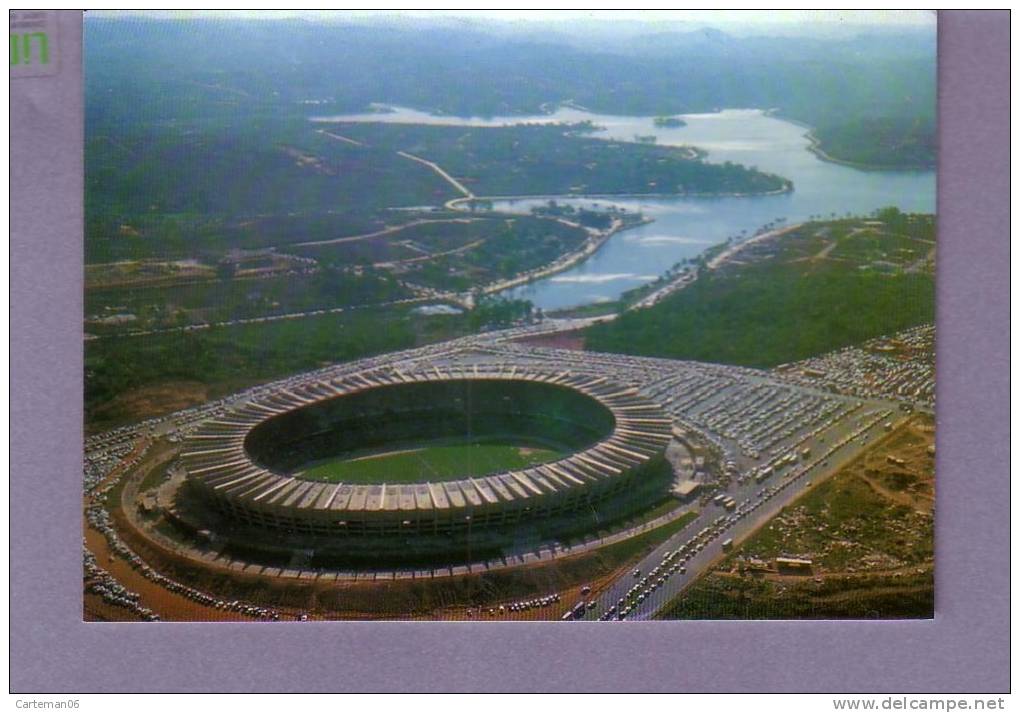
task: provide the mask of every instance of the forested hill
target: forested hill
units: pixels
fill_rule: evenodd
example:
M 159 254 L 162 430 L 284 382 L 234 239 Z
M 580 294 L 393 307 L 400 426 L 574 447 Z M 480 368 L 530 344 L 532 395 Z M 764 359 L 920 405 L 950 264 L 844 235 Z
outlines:
M 612 321 L 596 325 L 585 331 L 587 348 L 597 351 L 704 361 L 765 368 L 814 356 L 934 320 L 934 272 L 935 221 L 933 215 L 906 215 L 891 207 L 878 212 L 872 219 L 855 218 L 802 224 L 781 237 L 750 245 L 733 259 L 714 270 L 702 269 L 694 283 L 649 308 L 629 311 Z
M 651 116 L 747 107 L 768 108 L 817 128 L 822 148 L 836 158 L 867 161 L 869 153 L 856 138 L 869 121 L 882 121 L 886 164 L 923 162 L 934 155 L 935 31 L 859 35 L 841 38 L 777 37 L 737 37 L 713 30 L 637 36 L 607 48 L 575 39 L 565 30 L 544 34 L 540 26 L 527 34 L 487 32 L 482 26 L 416 23 L 318 23 L 295 20 L 197 20 L 184 22 L 159 19 L 88 17 L 86 21 L 86 95 L 88 120 L 94 124 L 288 112 L 298 115 L 364 110 L 372 102 L 392 103 L 444 114 L 493 116 L 540 112 L 567 100 L 596 112 Z
M 906 168 L 933 169 L 936 164 L 936 130 L 933 120 L 918 117 L 900 116 L 901 117 L 859 118 L 842 121 L 827 121 L 814 129 L 813 136 L 817 142 L 817 150 L 826 158 L 878 168 Z

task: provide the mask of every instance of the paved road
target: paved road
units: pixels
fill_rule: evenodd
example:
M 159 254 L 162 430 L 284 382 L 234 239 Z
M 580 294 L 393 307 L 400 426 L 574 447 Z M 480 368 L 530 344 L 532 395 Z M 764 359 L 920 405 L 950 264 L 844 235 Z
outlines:
M 812 438 L 809 445 L 819 457 L 809 462 L 808 467 L 791 471 L 793 476 L 775 476 L 760 484 L 750 480 L 743 485 L 733 485 L 727 492 L 739 505 L 733 513 L 718 505 L 710 504 L 702 509 L 697 519 L 657 548 L 637 565 L 638 578 L 629 571 L 597 597 L 595 607 L 590 607 L 583 618 L 594 621 L 605 615 L 615 605 L 617 609 L 611 619 L 617 621 L 621 598 L 634 605 L 624 621 L 650 620 L 724 554 L 723 543 L 730 539 L 737 543 L 762 526 L 805 492 L 807 487 L 830 477 L 888 433 L 881 419 L 849 443 L 839 448 L 831 455 L 823 457 L 822 452 L 832 446 L 831 439 L 834 429 L 828 430 L 829 445 Z M 647 591 L 665 572 L 649 576 L 654 567 L 661 566 L 667 555 L 689 542 L 705 527 L 715 528 L 703 538 L 696 552 L 685 560 L 683 555 L 674 557 L 664 569 L 667 574 L 665 582 L 649 592 L 641 602 L 628 597 L 628 591 L 649 577 L 646 584 L 638 586 L 641 592 Z M 910 415 L 899 413 L 892 417 L 894 428 L 902 424 Z M 685 567 L 685 573 L 669 571 L 674 567 Z M 715 525 L 721 517 L 730 520 Z

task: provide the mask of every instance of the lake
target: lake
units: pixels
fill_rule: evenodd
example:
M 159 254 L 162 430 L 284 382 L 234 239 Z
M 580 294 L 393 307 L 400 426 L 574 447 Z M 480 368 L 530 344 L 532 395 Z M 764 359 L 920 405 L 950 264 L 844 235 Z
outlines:
M 766 223 L 785 218 L 787 225 L 811 218 L 866 214 L 889 205 L 906 212 L 935 212 L 936 184 L 934 171 L 867 171 L 821 160 L 809 150 L 806 128 L 755 109 L 727 110 L 711 114 L 683 115 L 686 127 L 655 127 L 653 117 L 631 117 L 594 114 L 565 107 L 550 115 L 488 118 L 437 116 L 398 107 L 393 112 L 322 117 L 317 120 L 484 126 L 498 126 L 528 122 L 542 123 L 590 121 L 606 129 L 590 135 L 599 138 L 633 141 L 635 136 L 655 135 L 659 145 L 693 145 L 708 151 L 707 162 L 736 162 L 791 179 L 795 188 L 790 194 L 750 197 L 685 197 L 593 199 L 556 197 L 558 203 L 614 205 L 652 217 L 655 222 L 616 234 L 594 256 L 566 271 L 504 293 L 527 299 L 546 310 L 614 300 L 628 290 L 651 281 L 682 259 L 695 257 L 707 248 L 731 237 L 749 236 Z M 524 213 L 547 198 L 494 202 L 497 209 Z

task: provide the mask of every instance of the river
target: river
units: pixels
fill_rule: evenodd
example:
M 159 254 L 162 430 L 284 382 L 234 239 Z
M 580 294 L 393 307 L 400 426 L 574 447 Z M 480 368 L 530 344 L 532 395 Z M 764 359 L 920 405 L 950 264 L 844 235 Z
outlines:
M 755 109 L 727 110 L 711 114 L 682 115 L 687 126 L 672 128 L 655 126 L 653 118 L 601 115 L 564 107 L 549 115 L 484 119 L 437 116 L 398 107 L 392 112 L 324 117 L 320 120 L 495 126 L 526 122 L 575 122 L 589 120 L 606 129 L 590 135 L 600 138 L 633 141 L 636 136 L 655 135 L 658 145 L 692 145 L 708 151 L 707 162 L 736 162 L 793 180 L 794 191 L 780 195 L 741 197 L 687 197 L 594 199 L 557 197 L 558 203 L 613 205 L 651 217 L 655 222 L 616 234 L 597 253 L 571 269 L 505 293 L 525 298 L 546 310 L 614 300 L 625 291 L 651 281 L 682 259 L 691 258 L 730 237 L 750 236 L 763 225 L 783 218 L 788 225 L 815 217 L 866 214 L 885 206 L 895 206 L 905 212 L 935 212 L 936 181 L 934 171 L 867 171 L 821 160 L 809 150 L 806 128 Z M 494 202 L 499 210 L 525 211 L 547 199 Z

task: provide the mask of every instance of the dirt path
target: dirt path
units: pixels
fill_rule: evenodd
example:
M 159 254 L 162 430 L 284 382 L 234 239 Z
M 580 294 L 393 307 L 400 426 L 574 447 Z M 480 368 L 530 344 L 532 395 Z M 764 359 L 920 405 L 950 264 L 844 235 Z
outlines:
M 404 151 L 395 152 L 402 157 L 419 163 L 425 166 L 434 172 L 447 182 L 459 192 L 467 199 L 474 199 L 475 195 L 461 183 L 436 163 Z M 317 132 L 329 137 L 352 145 L 364 147 L 366 144 L 350 138 L 321 129 Z
M 905 506 L 915 510 L 929 511 L 930 507 L 930 501 L 926 503 L 919 503 L 918 499 L 907 493 L 898 493 L 890 490 L 861 472 L 856 475 L 863 481 L 877 494 L 897 504 Z
M 475 195 L 468 189 L 444 170 L 440 166 L 433 162 L 403 151 L 397 151 L 397 154 L 408 159 L 419 163 L 428 167 L 453 186 L 457 190 L 462 193 L 465 198 L 470 199 L 474 199 Z
M 361 147 L 365 147 L 365 144 L 350 138 L 337 134 L 323 130 L 318 130 L 319 133 L 334 139 L 340 141 L 353 145 Z
M 927 268 L 928 265 L 934 263 L 935 259 L 936 248 L 933 246 L 923 258 L 921 258 L 905 268 L 903 272 L 910 273 L 919 272 Z
M 821 261 L 827 258 L 835 248 L 837 245 L 837 241 L 831 241 L 816 254 L 809 259 L 813 262 Z
M 378 238 L 393 234 L 418 225 L 429 224 L 446 224 L 450 223 L 463 224 L 477 222 L 482 219 L 474 218 L 451 218 L 447 219 L 417 219 L 401 225 L 389 227 L 370 233 L 324 240 L 303 242 L 291 244 L 286 247 L 301 247 L 337 244 L 361 241 Z
M 434 253 L 428 253 L 420 257 L 410 258 L 403 260 L 373 263 L 373 267 L 378 268 L 389 268 L 397 266 L 429 261 L 441 257 L 458 254 L 472 250 L 485 242 L 484 238 L 470 242 L 462 246 L 445 251 Z

